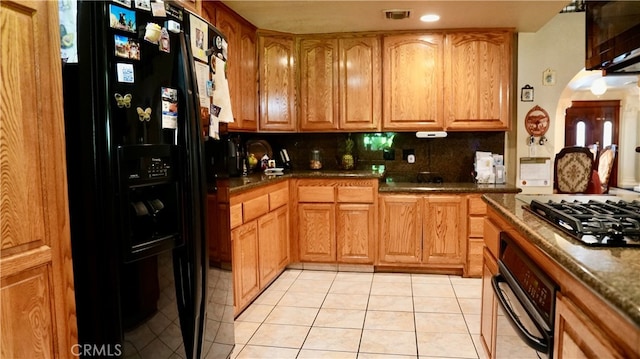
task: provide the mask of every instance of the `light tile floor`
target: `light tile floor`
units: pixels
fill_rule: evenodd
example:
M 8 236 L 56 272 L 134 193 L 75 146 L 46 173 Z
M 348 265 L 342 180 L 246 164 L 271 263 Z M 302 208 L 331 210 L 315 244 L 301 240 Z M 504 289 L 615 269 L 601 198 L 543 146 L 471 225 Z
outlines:
M 484 352 L 479 343 L 481 280 L 462 278 L 458 276 L 394 273 L 363 273 L 288 269 L 235 320 L 236 347 L 231 358 L 381 358 L 485 358 Z

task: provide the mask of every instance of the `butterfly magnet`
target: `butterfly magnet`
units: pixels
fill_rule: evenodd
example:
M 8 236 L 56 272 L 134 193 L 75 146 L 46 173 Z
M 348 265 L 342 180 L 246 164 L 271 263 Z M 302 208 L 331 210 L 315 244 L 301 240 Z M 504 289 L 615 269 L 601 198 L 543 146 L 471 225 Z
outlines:
M 139 118 L 140 122 L 145 122 L 143 121 L 149 122 L 151 118 L 152 109 L 149 107 L 143 110 L 141 107 L 137 107 L 137 111 Z
M 120 93 L 115 93 L 114 96 L 118 108 L 130 108 L 131 106 L 132 95 L 130 94 L 125 94 L 123 97 Z

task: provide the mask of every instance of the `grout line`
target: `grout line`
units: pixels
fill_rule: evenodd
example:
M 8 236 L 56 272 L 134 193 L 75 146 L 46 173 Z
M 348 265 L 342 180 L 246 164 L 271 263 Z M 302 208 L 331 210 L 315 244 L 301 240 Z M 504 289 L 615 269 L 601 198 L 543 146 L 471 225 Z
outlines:
M 282 296 L 278 299 L 269 312 L 261 322 L 251 336 L 247 339 L 247 343 L 243 344 L 242 348 L 233 358 L 237 357 L 245 349 L 249 342 L 271 314 L 275 308 L 290 291 L 291 287 L 300 277 L 304 270 L 295 269 L 299 271 Z M 325 293 L 323 299 L 304 339 L 295 357 L 299 357 L 304 345 L 308 339 L 311 331 L 315 326 L 319 314 L 322 309 L 333 286 L 336 282 L 338 271 L 331 281 L 331 284 Z M 459 310 L 463 317 L 467 331 L 467 334 L 471 340 L 476 353 L 476 358 L 480 358 L 479 352 L 470 330 L 470 327 L 455 289 L 453 281 L 450 275 L 447 275 L 448 282 L 454 292 L 454 296 Z M 414 274 L 410 274 L 411 296 L 411 302 L 414 326 L 414 334 L 416 349 L 416 358 L 420 357 L 417 329 L 416 306 L 414 288 Z M 360 340 L 359 341 L 356 356 L 360 354 L 367 314 L 373 311 L 370 307 L 373 285 L 375 278 L 375 272 L 369 283 L 369 292 L 367 296 L 367 302 L 364 311 L 364 316 L 361 328 Z M 324 349 L 310 349 L 310 350 L 333 351 L 340 351 L 342 350 Z M 277 346 L 254 345 L 263 347 L 282 348 Z M 297 348 L 288 348 L 292 350 Z

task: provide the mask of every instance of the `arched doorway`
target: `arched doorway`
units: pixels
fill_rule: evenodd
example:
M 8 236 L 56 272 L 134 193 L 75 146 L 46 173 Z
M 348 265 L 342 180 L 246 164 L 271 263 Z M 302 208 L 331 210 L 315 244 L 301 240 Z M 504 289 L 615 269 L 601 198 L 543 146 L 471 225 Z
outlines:
M 604 147 L 619 144 L 620 113 L 620 100 L 607 100 L 603 101 L 572 101 L 571 107 L 567 108 L 565 115 L 565 146 L 589 146 L 596 145 L 598 151 L 602 150 Z M 613 187 L 617 186 L 617 158 L 615 159 L 611 174 L 609 185 Z

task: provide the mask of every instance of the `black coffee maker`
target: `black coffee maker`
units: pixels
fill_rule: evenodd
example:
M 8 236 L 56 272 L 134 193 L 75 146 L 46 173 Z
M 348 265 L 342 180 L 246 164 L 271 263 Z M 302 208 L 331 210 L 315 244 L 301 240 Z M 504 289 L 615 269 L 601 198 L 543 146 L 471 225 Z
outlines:
M 243 171 L 243 162 L 244 158 L 242 149 L 241 140 L 239 136 L 234 137 L 228 137 L 226 140 L 226 162 L 228 175 L 231 177 L 237 177 L 241 175 Z

